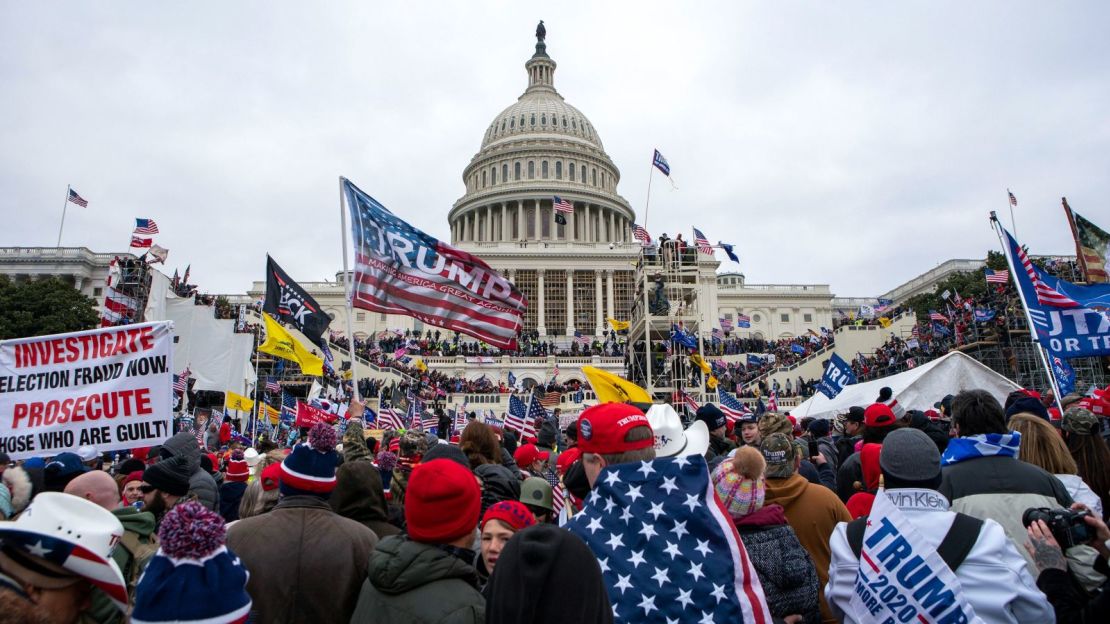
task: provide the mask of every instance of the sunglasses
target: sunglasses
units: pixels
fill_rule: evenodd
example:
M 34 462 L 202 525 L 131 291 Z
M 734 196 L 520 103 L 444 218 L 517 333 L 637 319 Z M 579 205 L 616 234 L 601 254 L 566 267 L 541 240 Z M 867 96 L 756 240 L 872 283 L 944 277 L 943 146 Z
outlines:
M 147 484 L 142 484 L 139 489 L 144 494 L 148 494 L 156 490 L 154 486 Z

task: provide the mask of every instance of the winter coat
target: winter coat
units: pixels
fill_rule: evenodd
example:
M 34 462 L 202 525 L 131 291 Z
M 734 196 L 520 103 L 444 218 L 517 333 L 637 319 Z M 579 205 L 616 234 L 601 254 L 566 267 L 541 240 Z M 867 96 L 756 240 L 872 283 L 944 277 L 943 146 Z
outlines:
M 836 492 L 841 501 L 845 502 L 854 494 L 861 490 L 855 489 L 855 483 L 859 483 L 863 484 L 865 482 L 862 468 L 861 458 L 859 452 L 855 452 L 842 462 L 837 472 L 836 483 Z
M 835 475 L 839 467 L 839 454 L 835 443 L 831 437 L 827 436 L 817 438 L 819 452 L 826 458 L 826 464 L 834 475 Z
M 982 519 L 993 519 L 1001 525 L 1019 553 L 1027 559 L 1029 575 L 1037 575 L 1031 556 L 1024 550 L 1024 543 L 1028 541 L 1027 532 L 1022 522 L 1023 512 L 1029 508 L 1052 508 L 1069 507 L 1074 502 L 1061 481 L 1039 467 L 1011 457 L 999 456 L 987 456 L 965 460 L 942 467 L 942 482 L 939 490 L 952 504 L 951 509 Z
M 468 563 L 438 546 L 413 541 L 403 534 L 383 539 L 371 556 L 368 572 L 359 593 L 351 624 L 375 624 L 381 622 L 404 622 L 408 624 L 479 624 L 485 622 L 485 600 L 477 588 L 478 576 L 474 568 Z
M 710 435 L 709 442 L 709 449 L 717 456 L 725 456 L 737 448 L 735 443 L 727 439 L 727 438 Z
M 242 498 L 247 486 L 247 482 L 225 482 L 220 487 L 220 515 L 224 518 L 225 522 L 231 522 L 239 519 L 239 509 Z
M 188 432 L 180 432 L 168 439 L 162 446 L 160 452 L 164 458 L 180 456 L 185 457 L 188 462 L 191 475 L 189 484 L 190 490 L 204 506 L 213 511 L 219 511 L 219 495 L 215 479 L 203 469 L 200 464 L 201 451 L 194 436 Z
M 1054 620 L 1051 607 L 1027 570 L 1019 553 L 998 523 L 987 519 L 981 528 L 978 539 L 955 573 L 963 589 L 964 597 L 983 621 L 991 624 L 1014 622 L 1050 622 Z M 948 501 L 933 490 L 897 489 L 887 491 L 893 495 L 891 499 L 930 547 L 934 550 L 948 533 L 956 514 L 945 509 Z M 832 558 L 825 595 L 834 613 L 848 623 L 854 623 L 849 607 L 860 564 L 847 541 L 846 524 L 839 524 L 831 539 Z
M 755 568 L 772 615 L 778 620 L 790 615 L 803 615 L 807 624 L 820 623 L 820 613 L 818 599 L 819 588 L 816 570 L 812 560 L 787 522 L 781 505 L 769 505 L 745 517 L 733 518 L 737 530 Z
M 149 512 L 141 512 L 133 507 L 125 506 L 111 512 L 122 524 L 125 535 L 132 534 L 143 544 L 150 544 L 156 527 L 155 516 Z M 125 622 L 126 618 L 116 607 L 107 594 L 98 589 L 93 589 L 90 596 L 90 605 L 82 615 L 81 622 L 95 622 L 99 624 L 112 624 Z M 134 564 L 145 567 L 150 558 L 136 564 L 132 553 L 120 541 L 112 552 L 112 557 L 121 571 L 128 586 L 129 597 L 132 605 L 134 601 L 134 588 L 131 584 L 141 576 L 143 569 L 132 569 Z
M 511 452 L 503 446 L 501 448 L 501 465 L 515 473 L 519 471 L 519 468 L 515 461 Z
M 852 518 L 844 505 L 831 490 L 823 486 L 811 484 L 797 473 L 786 478 L 766 479 L 765 505 L 778 504 L 782 506 L 786 517 L 801 544 L 813 560 L 821 588 L 826 584 L 831 553 L 828 541 L 838 522 L 849 522 Z M 836 621 L 828 610 L 823 594 L 820 596 L 822 621 L 831 623 Z
M 554 415 L 550 415 L 544 418 L 537 436 L 537 445 L 546 449 L 553 450 L 556 446 L 560 449 L 565 448 L 565 440 L 562 432 L 559 427 L 559 424 Z
M 373 531 L 379 539 L 400 533 L 400 529 L 388 522 L 388 512 L 382 483 L 380 470 L 366 459 L 343 463 L 337 470 L 337 484 L 329 500 L 329 504 L 339 515 L 360 523 Z
M 323 499 L 313 496 L 287 496 L 269 513 L 239 520 L 228 530 L 227 547 L 240 558 L 250 574 L 247 590 L 253 600 L 252 621 L 272 623 L 303 622 L 346 624 L 354 611 L 360 585 L 365 577 L 371 553 L 378 541 L 377 536 L 364 525 L 336 514 Z
M 948 433 L 932 421 L 920 411 L 914 411 L 910 420 L 910 427 L 923 431 L 934 443 L 942 454 L 946 450 L 949 438 Z
M 32 485 L 30 477 L 21 467 L 13 466 L 4 470 L 0 484 L 0 520 L 6 520 L 23 511 L 30 502 L 32 494 Z
M 474 474 L 482 481 L 482 514 L 495 503 L 506 500 L 520 500 L 521 480 L 519 476 L 519 470 L 511 470 L 501 465 L 483 464 L 474 469 Z
M 834 439 L 834 445 L 837 451 L 837 470 L 855 451 L 855 444 L 861 439 L 860 436 L 849 437 L 847 436 L 840 436 Z
M 1056 474 L 1055 476 L 1059 479 L 1075 502 L 1082 503 L 1086 505 L 1094 511 L 1096 516 L 1103 517 L 1104 512 L 1101 499 L 1078 475 L 1068 474 Z

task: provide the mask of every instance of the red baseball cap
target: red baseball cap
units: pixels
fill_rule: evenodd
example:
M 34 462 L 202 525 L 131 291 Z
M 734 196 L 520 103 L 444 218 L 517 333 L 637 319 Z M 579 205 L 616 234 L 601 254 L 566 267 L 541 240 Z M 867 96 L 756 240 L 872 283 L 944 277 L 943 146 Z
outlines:
M 575 446 L 559 454 L 556 464 L 557 468 L 557 472 L 561 475 L 565 474 L 571 465 L 581 457 L 581 451 L 579 447 Z
M 884 403 L 875 403 L 866 408 L 864 415 L 864 425 L 868 427 L 885 427 L 894 424 L 896 419 L 893 412 L 889 406 Z
M 644 412 L 634 406 L 621 403 L 606 403 L 591 407 L 582 412 L 577 422 L 578 433 L 577 438 L 577 446 L 583 453 L 612 454 L 646 448 L 654 445 L 654 436 L 649 436 L 644 440 L 629 443 L 624 440 L 626 434 L 632 429 L 639 426 L 650 427 L 650 423 Z
M 514 460 L 520 468 L 526 468 L 536 461 L 541 460 L 546 461 L 550 457 L 550 453 L 546 451 L 541 451 L 533 444 L 528 443 L 517 448 L 513 455 Z

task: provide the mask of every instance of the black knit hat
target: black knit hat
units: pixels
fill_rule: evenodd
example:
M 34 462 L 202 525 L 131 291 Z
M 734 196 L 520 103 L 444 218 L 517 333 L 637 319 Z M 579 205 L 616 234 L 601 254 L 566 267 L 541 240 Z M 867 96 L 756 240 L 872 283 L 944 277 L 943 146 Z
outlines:
M 710 403 L 706 403 L 697 409 L 696 419 L 705 422 L 709 430 L 712 431 L 726 426 L 727 419 L 724 413 L 714 405 Z
M 189 490 L 190 474 L 188 470 L 188 461 L 183 457 L 175 457 L 158 462 L 147 468 L 143 474 L 143 481 L 157 489 L 175 496 L 185 496 Z

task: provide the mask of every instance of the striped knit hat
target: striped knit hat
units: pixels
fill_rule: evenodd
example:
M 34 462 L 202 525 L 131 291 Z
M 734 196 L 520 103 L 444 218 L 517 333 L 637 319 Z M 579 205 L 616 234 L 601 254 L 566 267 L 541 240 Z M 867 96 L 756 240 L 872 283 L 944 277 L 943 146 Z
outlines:
M 737 450 L 735 456 L 720 463 L 713 471 L 712 478 L 717 495 L 729 515 L 734 518 L 744 517 L 762 508 L 765 498 L 765 477 L 766 463 L 761 452 L 750 446 L 744 446 Z
M 332 426 L 325 423 L 318 423 L 309 430 L 308 443 L 296 445 L 281 465 L 280 489 L 283 496 L 311 495 L 327 498 L 336 486 L 336 472 L 339 456 L 335 449 L 337 436 Z

